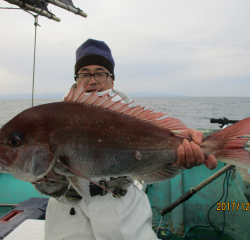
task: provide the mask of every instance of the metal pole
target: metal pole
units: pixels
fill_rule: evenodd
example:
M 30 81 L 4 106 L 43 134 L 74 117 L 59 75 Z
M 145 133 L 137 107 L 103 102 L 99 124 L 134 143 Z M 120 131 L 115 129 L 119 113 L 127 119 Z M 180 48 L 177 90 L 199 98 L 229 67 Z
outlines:
M 35 33 L 34 48 L 34 52 L 33 67 L 33 74 L 32 89 L 32 108 L 34 104 L 34 87 L 35 71 L 35 64 L 36 48 L 36 35 L 37 31 L 38 19 L 38 15 L 34 16 L 35 18 L 34 24 L 35 26 Z
M 51 14 L 46 11 L 40 9 L 32 6 L 28 4 L 26 4 L 24 5 L 21 1 L 17 0 L 3 0 L 5 1 L 9 2 L 8 3 L 17 5 L 22 8 L 36 13 L 40 15 L 44 16 L 50 19 L 54 20 L 58 22 L 60 22 L 60 18 L 56 17 L 56 16 Z
M 55 0 L 44 0 L 47 2 L 62 8 L 74 13 L 81 16 L 86 17 L 87 17 L 87 14 L 83 12 L 83 11 L 78 8 L 78 9 L 71 6 L 65 4 L 59 1 Z

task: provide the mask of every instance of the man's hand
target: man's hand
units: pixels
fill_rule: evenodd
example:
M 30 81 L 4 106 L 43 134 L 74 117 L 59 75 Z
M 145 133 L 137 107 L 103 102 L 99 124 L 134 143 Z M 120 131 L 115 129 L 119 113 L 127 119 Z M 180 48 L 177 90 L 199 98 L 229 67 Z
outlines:
M 189 169 L 195 166 L 198 166 L 204 163 L 208 169 L 212 170 L 216 167 L 218 163 L 215 157 L 212 155 L 209 156 L 208 159 L 205 159 L 204 155 L 200 147 L 199 146 L 201 143 L 204 137 L 203 133 L 193 129 L 187 129 L 189 130 L 185 130 L 192 139 L 193 141 L 189 142 L 188 140 L 184 139 L 183 143 L 178 147 L 178 161 L 172 164 L 178 167 L 183 167 Z

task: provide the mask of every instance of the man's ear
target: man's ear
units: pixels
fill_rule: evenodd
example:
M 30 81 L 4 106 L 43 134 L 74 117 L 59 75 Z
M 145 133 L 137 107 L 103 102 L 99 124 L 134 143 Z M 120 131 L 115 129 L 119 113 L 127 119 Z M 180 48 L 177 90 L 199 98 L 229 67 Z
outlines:
M 112 89 L 113 91 L 114 84 L 114 80 L 112 78 Z

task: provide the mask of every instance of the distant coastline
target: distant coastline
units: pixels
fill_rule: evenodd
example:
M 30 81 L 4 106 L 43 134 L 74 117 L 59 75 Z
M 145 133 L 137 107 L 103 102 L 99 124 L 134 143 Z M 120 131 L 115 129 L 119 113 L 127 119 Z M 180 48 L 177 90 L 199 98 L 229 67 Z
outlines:
M 30 94 L 9 94 L 7 95 L 0 95 L 0 99 L 31 99 L 32 97 L 32 95 Z M 54 98 L 60 98 L 62 99 L 65 93 L 47 93 L 43 94 L 35 94 L 34 97 L 36 99 Z
M 133 93 L 128 93 L 129 96 L 134 97 L 188 97 L 188 96 L 177 94 L 158 93 L 144 92 L 135 92 Z M 9 94 L 5 95 L 0 95 L 0 99 L 31 99 L 32 95 L 30 94 Z M 55 98 L 60 98 L 62 99 L 65 93 L 46 93 L 42 94 L 35 94 L 34 97 L 36 99 Z

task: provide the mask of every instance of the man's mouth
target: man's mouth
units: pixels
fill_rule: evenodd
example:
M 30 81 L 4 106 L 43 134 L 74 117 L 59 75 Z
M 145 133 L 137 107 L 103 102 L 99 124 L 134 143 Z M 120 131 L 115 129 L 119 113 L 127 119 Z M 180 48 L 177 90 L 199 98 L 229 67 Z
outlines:
M 92 93 L 96 91 L 96 90 L 97 89 L 93 90 L 89 90 L 85 92 Z M 98 93 L 100 91 L 99 89 Z
M 87 93 L 92 93 L 96 91 L 97 89 L 99 93 L 102 89 L 102 87 L 98 86 L 89 86 L 86 90 Z

